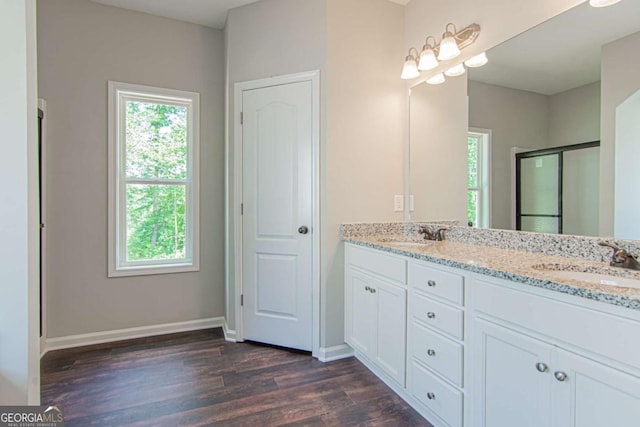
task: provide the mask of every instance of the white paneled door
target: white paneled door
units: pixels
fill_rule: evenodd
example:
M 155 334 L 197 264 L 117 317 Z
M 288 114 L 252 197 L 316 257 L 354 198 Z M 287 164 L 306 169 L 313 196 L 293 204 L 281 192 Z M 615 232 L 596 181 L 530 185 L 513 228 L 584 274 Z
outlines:
M 242 91 L 242 156 L 243 160 L 242 187 L 243 198 L 242 231 L 243 238 L 242 277 L 244 301 L 243 308 L 244 339 L 304 350 L 312 350 L 313 241 L 314 237 L 313 222 L 313 141 L 313 83 L 309 80 Z

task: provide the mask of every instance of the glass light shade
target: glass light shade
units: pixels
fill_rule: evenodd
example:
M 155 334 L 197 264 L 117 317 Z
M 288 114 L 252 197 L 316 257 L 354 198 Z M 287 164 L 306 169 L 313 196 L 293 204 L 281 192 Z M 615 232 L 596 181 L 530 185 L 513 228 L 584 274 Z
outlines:
M 478 67 L 485 65 L 488 61 L 488 59 L 485 52 L 483 52 L 470 58 L 464 62 L 465 66 L 473 68 Z
M 590 0 L 590 6 L 595 7 L 603 7 L 610 6 L 614 4 L 619 2 L 621 0 Z
M 443 73 L 447 76 L 453 77 L 462 75 L 465 73 L 465 69 L 464 65 L 461 63 L 452 67 Z
M 422 51 L 420 55 L 420 60 L 418 66 L 418 70 L 430 70 L 438 66 L 438 61 L 435 56 L 434 52 L 431 48 L 427 48 Z
M 445 82 L 445 76 L 441 73 L 439 73 L 430 78 L 426 80 L 426 83 L 434 85 L 440 84 Z
M 438 56 L 438 60 L 442 61 L 444 60 L 448 60 L 452 59 L 456 57 L 460 54 L 460 49 L 459 49 L 455 40 L 453 36 L 449 36 L 442 39 L 440 44 L 440 48 Z
M 405 80 L 417 78 L 420 74 L 415 60 L 413 56 L 408 56 L 405 61 L 402 70 L 401 79 L 405 79 Z

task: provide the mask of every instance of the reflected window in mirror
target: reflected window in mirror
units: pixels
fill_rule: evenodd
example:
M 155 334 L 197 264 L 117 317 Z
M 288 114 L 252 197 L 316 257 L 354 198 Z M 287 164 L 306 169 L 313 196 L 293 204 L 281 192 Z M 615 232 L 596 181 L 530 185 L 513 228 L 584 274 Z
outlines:
M 490 226 L 490 168 L 489 162 L 490 156 L 490 149 L 491 131 L 487 129 L 471 129 L 468 134 L 467 144 L 468 160 L 468 194 L 467 217 L 468 225 L 472 227 L 483 227 L 485 228 Z

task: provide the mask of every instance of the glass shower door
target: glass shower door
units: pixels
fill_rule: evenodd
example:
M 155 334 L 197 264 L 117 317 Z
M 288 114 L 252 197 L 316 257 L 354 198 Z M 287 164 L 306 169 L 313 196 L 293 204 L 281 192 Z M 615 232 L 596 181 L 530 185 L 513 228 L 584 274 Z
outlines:
M 518 193 L 516 199 L 516 230 L 549 233 L 562 233 L 562 152 L 543 155 L 529 156 L 525 153 L 516 156 L 516 187 Z

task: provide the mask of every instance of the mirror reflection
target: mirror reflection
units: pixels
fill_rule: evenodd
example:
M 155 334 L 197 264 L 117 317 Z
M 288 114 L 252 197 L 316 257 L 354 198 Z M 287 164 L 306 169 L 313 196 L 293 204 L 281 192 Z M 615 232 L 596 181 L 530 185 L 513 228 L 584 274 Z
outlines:
M 629 163 L 630 156 L 640 159 L 640 132 L 628 117 L 640 118 L 640 104 L 637 111 L 634 93 L 640 89 L 640 54 L 640 1 L 628 0 L 607 8 L 593 8 L 584 3 L 490 50 L 488 65 L 468 70 L 468 82 L 463 77 L 451 78 L 440 86 L 418 85 L 411 93 L 411 194 L 415 197 L 414 220 L 456 219 L 481 227 L 639 239 L 640 235 L 630 218 L 640 209 L 640 174 Z

